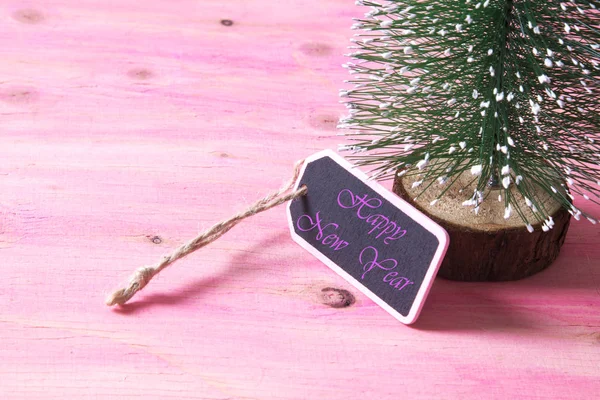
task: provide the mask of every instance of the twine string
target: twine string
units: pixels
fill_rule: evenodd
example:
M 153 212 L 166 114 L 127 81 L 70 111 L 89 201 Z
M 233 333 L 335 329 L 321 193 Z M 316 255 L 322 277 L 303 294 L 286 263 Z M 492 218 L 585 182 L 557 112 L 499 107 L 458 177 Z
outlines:
M 153 265 L 140 267 L 134 273 L 126 287 L 116 290 L 105 299 L 108 306 L 123 305 L 142 289 L 161 271 L 178 260 L 203 247 L 215 241 L 244 219 L 277 206 L 307 194 L 308 188 L 304 185 L 292 192 L 288 193 L 293 187 L 300 173 L 304 160 L 300 160 L 295 164 L 293 177 L 278 190 L 260 199 L 246 209 L 225 220 L 220 221 L 194 238 L 180 246 L 171 253 L 163 257 L 161 261 Z

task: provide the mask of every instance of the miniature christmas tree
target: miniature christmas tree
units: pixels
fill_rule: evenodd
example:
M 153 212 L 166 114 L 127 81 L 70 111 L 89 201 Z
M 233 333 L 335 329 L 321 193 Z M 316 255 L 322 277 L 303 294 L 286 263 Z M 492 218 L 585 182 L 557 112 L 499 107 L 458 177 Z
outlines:
M 374 178 L 383 179 L 393 177 L 397 173 L 422 176 L 412 184 L 424 192 L 434 185 L 445 186 L 433 203 L 439 201 L 462 173 L 472 176 L 475 189 L 465 194 L 464 205 L 472 206 L 476 213 L 493 189 L 503 203 L 504 219 L 517 212 L 530 233 L 538 223 L 544 231 L 551 229 L 554 222 L 539 193 L 552 197 L 578 220 L 582 216 L 595 223 L 594 219 L 573 205 L 573 193 L 593 202 L 598 202 L 600 179 L 600 98 L 598 94 L 600 51 L 600 1 L 522 1 L 518 0 L 452 1 L 393 1 L 381 2 L 362 0 L 356 3 L 370 8 L 364 18 L 358 19 L 352 29 L 362 30 L 352 40 L 352 62 L 347 62 L 353 88 L 339 92 L 350 113 L 339 122 L 350 141 L 340 148 L 351 151 L 356 164 L 372 166 Z

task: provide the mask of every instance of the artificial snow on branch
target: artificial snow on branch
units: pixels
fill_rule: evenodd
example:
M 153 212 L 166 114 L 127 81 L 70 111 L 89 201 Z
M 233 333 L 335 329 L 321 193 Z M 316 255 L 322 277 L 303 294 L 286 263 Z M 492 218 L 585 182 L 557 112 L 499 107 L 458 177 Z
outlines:
M 600 193 L 600 99 L 598 92 L 600 60 L 600 1 L 521 1 L 517 0 L 453 1 L 394 1 L 380 2 L 361 0 L 356 3 L 369 8 L 364 17 L 356 20 L 352 28 L 360 31 L 351 41 L 351 61 L 343 66 L 349 70 L 351 88 L 339 91 L 350 114 L 339 121 L 349 141 L 339 149 L 351 152 L 356 164 L 373 166 L 373 177 L 380 179 L 392 178 L 397 172 L 422 175 L 423 191 L 434 184 L 452 186 L 460 174 L 470 171 L 477 189 L 465 203 L 476 209 L 490 192 L 490 181 L 498 182 L 501 200 L 505 202 L 505 217 L 517 212 L 528 228 L 541 221 L 543 230 L 552 228 L 552 219 L 536 192 L 537 187 L 549 194 L 579 220 L 583 216 L 596 224 L 596 220 L 572 205 L 573 193 L 598 204 Z

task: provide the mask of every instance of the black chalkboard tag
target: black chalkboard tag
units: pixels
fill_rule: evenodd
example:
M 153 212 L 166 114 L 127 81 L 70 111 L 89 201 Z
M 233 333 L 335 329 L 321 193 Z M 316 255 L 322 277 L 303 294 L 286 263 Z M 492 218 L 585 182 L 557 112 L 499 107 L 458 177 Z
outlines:
M 288 206 L 288 217 L 292 236 L 295 241 L 340 275 L 375 302 L 403 323 L 410 324 L 416 320 L 444 256 L 449 242 L 446 231 L 411 205 L 373 181 L 365 174 L 331 150 L 325 150 L 307 158 L 295 187 L 306 185 L 308 189 L 307 194 L 290 202 Z

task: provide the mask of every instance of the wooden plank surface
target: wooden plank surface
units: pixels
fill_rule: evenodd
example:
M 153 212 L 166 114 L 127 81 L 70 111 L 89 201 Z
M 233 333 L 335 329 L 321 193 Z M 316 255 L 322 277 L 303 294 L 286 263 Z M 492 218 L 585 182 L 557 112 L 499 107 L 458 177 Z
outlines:
M 283 206 L 252 218 L 213 244 L 173 266 L 122 309 L 107 309 L 102 299 L 136 267 L 153 262 L 178 244 L 280 185 L 290 175 L 293 162 L 321 149 L 337 147 L 335 124 L 344 110 L 338 103 L 337 90 L 347 75 L 341 67 L 352 20 L 363 11 L 349 0 L 217 1 L 185 0 L 5 0 L 0 3 L 0 373 L 0 399 L 54 399 L 111 398 L 134 399 L 249 399 L 546 398 L 593 399 L 600 393 L 600 230 L 586 222 L 573 223 L 559 260 L 544 273 L 516 283 L 471 284 L 437 280 L 419 321 L 411 327 L 402 325 L 290 240 Z M 349 290 L 357 301 L 347 308 L 331 308 L 325 288 Z M 600 214 L 600 209 L 577 199 L 581 208 Z

